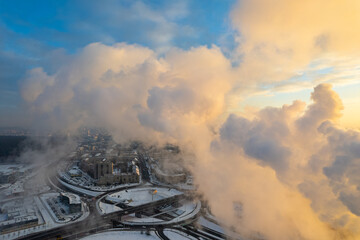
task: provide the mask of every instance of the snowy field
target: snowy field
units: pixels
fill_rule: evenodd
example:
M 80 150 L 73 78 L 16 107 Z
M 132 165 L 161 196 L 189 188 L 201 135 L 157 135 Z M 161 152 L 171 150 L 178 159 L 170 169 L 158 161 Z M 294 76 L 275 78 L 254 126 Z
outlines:
M 157 236 L 155 232 L 151 231 L 148 236 L 145 232 L 141 233 L 140 231 L 109 231 L 101 233 L 100 233 L 88 236 L 84 238 L 81 238 L 81 240 L 113 240 L 117 239 L 132 240 L 157 240 L 162 239 Z

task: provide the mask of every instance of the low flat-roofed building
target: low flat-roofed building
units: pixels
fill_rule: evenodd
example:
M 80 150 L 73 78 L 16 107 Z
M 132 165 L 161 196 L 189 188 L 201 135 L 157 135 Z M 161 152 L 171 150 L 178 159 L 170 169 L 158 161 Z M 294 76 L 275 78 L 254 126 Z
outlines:
M 11 219 L 9 219 L 0 222 L 0 231 L 3 232 L 7 232 L 12 231 L 23 228 L 28 228 L 34 226 L 38 224 L 38 217 L 35 215 L 28 215 L 26 216 L 18 216 Z

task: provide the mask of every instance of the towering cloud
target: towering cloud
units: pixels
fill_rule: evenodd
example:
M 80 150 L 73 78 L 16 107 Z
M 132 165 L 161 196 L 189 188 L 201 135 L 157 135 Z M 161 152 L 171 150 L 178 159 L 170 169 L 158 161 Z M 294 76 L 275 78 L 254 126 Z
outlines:
M 51 76 L 39 68 L 31 70 L 24 82 L 22 94 L 34 116 L 34 122 L 43 127 L 66 128 L 70 127 L 75 129 L 81 125 L 92 125 L 101 126 L 112 129 L 119 139 L 127 140 L 135 138 L 151 140 L 155 140 L 163 135 L 169 141 L 173 139 L 182 139 L 191 141 L 192 135 L 189 131 L 189 124 L 194 128 L 206 128 L 210 125 L 216 125 L 217 117 L 224 112 L 225 108 L 226 95 L 234 78 L 230 62 L 217 47 L 208 48 L 204 47 L 194 48 L 188 51 L 174 49 L 168 52 L 164 58 L 159 57 L 150 49 L 135 45 L 119 44 L 108 46 L 98 43 L 89 45 Z
M 341 129 L 333 123 L 339 118 L 342 105 L 338 95 L 332 90 L 330 85 L 325 84 L 316 86 L 312 95 L 313 104 L 309 105 L 304 113 L 304 103 L 296 101 L 291 105 L 285 105 L 281 108 L 266 108 L 258 112 L 253 120 L 231 114 L 220 130 L 220 137 L 213 142 L 214 164 L 225 168 L 224 172 L 212 172 L 214 179 L 227 179 L 224 186 L 215 186 L 211 195 L 219 197 L 212 203 L 218 215 L 228 219 L 234 218 L 232 224 L 255 231 L 260 228 L 265 236 L 271 239 L 340 239 L 353 236 L 358 236 L 359 232 L 356 226 L 360 223 L 357 200 L 359 194 L 357 188 L 358 184 L 352 174 L 357 168 L 355 163 L 359 158 L 357 150 L 359 133 Z M 224 205 L 230 206 L 237 201 L 243 202 L 244 216 L 237 221 L 229 208 L 227 213 L 222 210 Z M 216 196 L 216 188 L 226 189 L 223 196 Z M 204 179 L 203 184 L 207 193 L 211 188 L 211 184 L 206 184 Z M 332 230 L 324 223 L 330 223 Z
M 311 98 L 314 102 L 314 104 L 310 106 L 308 110 L 305 115 L 298 120 L 298 126 L 303 130 L 316 130 L 320 123 L 326 120 L 330 120 L 337 121 L 341 115 L 341 110 L 343 110 L 343 105 L 341 100 L 337 94 L 331 90 L 331 85 L 327 84 L 321 84 L 316 87 L 314 92 L 312 93 Z
M 279 108 L 269 107 L 259 110 L 252 116 L 240 116 L 235 112 L 229 113 L 228 102 L 239 89 L 244 91 L 260 88 L 269 83 L 289 84 L 285 80 L 315 64 L 336 67 L 341 62 L 342 69 L 353 66 L 356 58 L 351 51 L 358 50 L 360 34 L 351 26 L 360 24 L 359 1 L 328 1 L 246 0 L 239 3 L 232 12 L 233 25 L 240 33 L 238 54 L 242 56 L 240 65 L 236 67 L 216 46 L 192 48 L 188 50 L 172 48 L 162 55 L 146 47 L 122 43 L 109 46 L 99 43 L 90 44 L 76 54 L 67 57 L 68 61 L 51 74 L 40 68 L 30 70 L 22 86 L 22 94 L 31 119 L 36 127 L 73 130 L 82 125 L 104 127 L 111 131 L 118 142 L 136 139 L 154 143 L 173 142 L 195 155 L 196 161 L 189 164 L 200 190 L 208 200 L 213 212 L 226 224 L 234 227 L 246 235 L 251 236 L 258 232 L 268 239 L 356 239 L 360 237 L 360 184 L 358 175 L 360 155 L 360 133 L 342 128 L 338 123 L 343 107 L 342 101 L 330 84 L 320 84 L 315 87 L 309 104 L 296 100 L 291 104 Z
M 322 0 L 314 1 L 310 0 L 300 1 L 274 0 L 245 0 L 239 2 L 232 12 L 233 25 L 240 33 L 238 40 L 240 44 L 238 51 L 243 57 L 241 72 L 246 78 L 252 81 L 269 83 L 276 81 L 281 81 L 291 77 L 296 73 L 302 72 L 316 64 L 319 68 L 343 66 L 345 59 L 348 66 L 355 67 L 356 63 L 351 61 L 358 58 L 360 34 L 359 28 L 360 20 L 360 4 L 358 0 L 332 1 Z M 337 62 L 338 57 L 342 58 L 342 62 Z

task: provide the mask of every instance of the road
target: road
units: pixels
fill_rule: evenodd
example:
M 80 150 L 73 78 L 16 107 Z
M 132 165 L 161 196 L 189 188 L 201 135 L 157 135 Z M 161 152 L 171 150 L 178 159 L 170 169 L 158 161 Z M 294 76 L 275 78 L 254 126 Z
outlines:
M 225 239 L 224 235 L 209 229 L 203 229 L 203 231 L 198 231 L 195 226 L 193 226 L 191 222 L 185 222 L 182 224 L 189 224 L 184 227 L 179 227 L 179 223 L 174 224 L 151 226 L 146 225 L 140 226 L 126 226 L 121 222 L 121 218 L 124 216 L 132 213 L 141 212 L 161 206 L 165 204 L 173 204 L 186 197 L 183 194 L 174 196 L 138 206 L 126 208 L 126 209 L 111 213 L 102 215 L 99 213 L 96 207 L 97 201 L 106 195 L 114 192 L 121 191 L 121 189 L 117 189 L 105 193 L 93 198 L 83 197 L 89 206 L 90 214 L 85 220 L 78 222 L 71 223 L 45 231 L 36 233 L 19 238 L 20 239 L 34 240 L 37 239 L 56 239 L 59 235 L 64 239 L 76 239 L 87 235 L 121 226 L 121 230 L 140 230 L 149 229 L 154 230 L 161 239 L 168 240 L 168 239 L 163 232 L 164 227 L 169 228 L 173 228 L 184 232 L 194 237 L 204 239 Z M 66 188 L 58 182 L 56 176 L 57 163 L 52 163 L 49 167 L 48 175 L 47 179 L 50 186 L 57 191 L 61 190 L 66 191 L 73 190 Z M 144 156 L 139 153 L 139 163 L 145 181 L 150 181 L 149 172 L 146 166 Z M 131 187 L 123 187 L 125 189 Z
M 96 204 L 97 200 L 101 198 L 110 193 L 119 191 L 122 189 L 118 189 L 102 194 L 94 198 L 87 202 L 89 206 L 90 214 L 86 219 L 80 222 L 71 223 L 45 231 L 36 233 L 19 238 L 20 239 L 56 239 L 57 236 L 61 236 L 65 239 L 74 239 L 74 236 L 78 237 L 84 235 L 101 230 L 113 228 L 115 222 L 120 222 L 122 217 L 129 214 L 139 212 L 143 212 L 147 210 L 156 208 L 165 204 L 171 204 L 175 203 L 184 198 L 184 195 L 177 195 L 169 198 L 163 199 L 138 206 L 130 207 L 126 209 L 111 213 L 102 215 L 98 212 L 96 208 Z M 48 172 L 48 182 L 51 187 L 57 190 L 62 190 L 66 191 L 72 189 L 67 189 L 58 182 L 56 176 L 56 164 L 54 164 L 48 168 L 53 170 Z M 136 228 L 143 227 L 141 226 L 137 226 Z M 160 226 L 158 227 L 162 228 L 165 226 Z

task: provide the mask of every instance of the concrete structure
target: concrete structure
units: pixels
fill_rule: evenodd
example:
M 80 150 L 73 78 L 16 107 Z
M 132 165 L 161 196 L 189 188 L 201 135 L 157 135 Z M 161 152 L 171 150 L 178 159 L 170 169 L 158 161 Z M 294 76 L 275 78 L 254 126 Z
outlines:
M 110 185 L 115 183 L 120 184 L 138 183 L 139 181 L 139 176 L 138 174 L 126 173 L 122 173 L 118 174 L 109 174 L 104 176 L 99 179 L 98 184 L 101 185 Z
M 11 219 L 9 219 L 0 222 L 0 232 L 3 233 L 15 231 L 20 229 L 27 228 L 34 226 L 36 226 L 38 223 L 38 217 L 35 215 L 31 215 L 29 216 L 18 216 Z
M 140 182 L 140 174 L 138 166 L 136 165 L 137 159 L 137 152 L 131 148 L 127 146 L 121 146 L 114 143 L 111 148 L 104 151 L 100 149 L 98 151 L 94 152 L 90 150 L 86 150 L 86 145 L 81 145 L 81 156 L 79 156 L 79 168 L 93 179 L 90 184 L 103 185 L 127 184 Z M 67 174 L 71 177 L 77 177 L 76 171 L 69 170 Z M 72 179 L 72 180 L 76 182 L 76 179 Z
M 186 174 L 184 173 L 166 173 L 159 169 L 160 168 L 155 168 L 155 175 L 157 179 L 163 182 L 171 184 L 182 183 L 186 182 Z
M 98 184 L 101 185 L 110 185 L 115 183 L 120 184 L 138 183 L 140 179 L 140 175 L 138 166 L 136 166 L 132 161 L 130 169 L 132 170 L 126 172 L 122 172 L 121 169 L 116 169 L 111 173 L 113 174 L 107 174 L 98 179 Z
M 24 202 L 18 200 L 13 201 L 9 201 L 5 203 L 0 206 L 1 209 L 0 214 L 0 230 L 1 234 L 16 231 L 27 228 L 37 225 L 39 220 L 36 214 L 36 210 L 30 205 L 24 206 Z
M 59 198 L 62 203 L 69 207 L 69 213 L 76 213 L 81 211 L 82 209 L 81 204 L 81 200 L 79 196 L 74 194 L 68 193 L 60 193 L 60 194 Z

